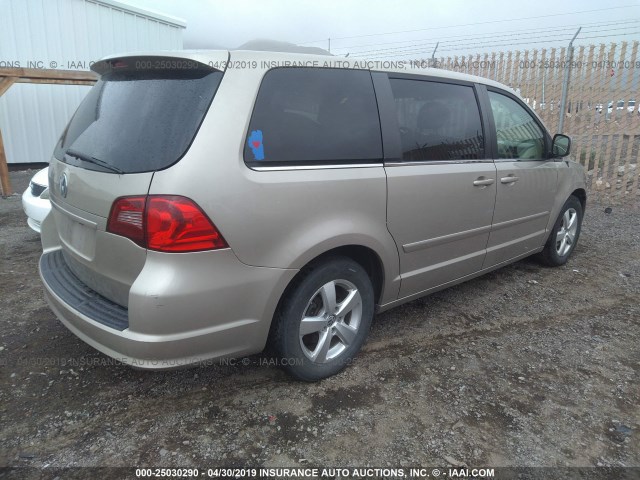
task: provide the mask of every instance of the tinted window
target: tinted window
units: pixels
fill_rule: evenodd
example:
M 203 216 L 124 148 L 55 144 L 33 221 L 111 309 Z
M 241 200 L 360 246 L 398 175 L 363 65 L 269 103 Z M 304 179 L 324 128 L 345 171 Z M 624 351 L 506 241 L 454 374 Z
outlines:
M 377 107 L 370 73 L 366 71 L 331 69 L 293 68 L 279 68 L 267 72 L 261 84 L 251 121 L 244 152 L 245 161 L 257 164 L 261 162 L 278 163 L 302 162 L 323 164 L 341 162 L 354 162 L 378 160 L 382 158 L 381 135 Z
M 497 133 L 498 158 L 505 159 L 544 159 L 544 137 L 543 132 L 528 111 L 514 100 L 504 95 L 489 91 L 489 96 Z
M 402 159 L 413 161 L 483 159 L 484 155 L 484 143 L 481 119 L 474 92 L 472 87 L 418 80 L 390 79 L 395 100 L 402 145 Z
M 179 160 L 189 147 L 204 117 L 222 77 L 222 73 L 208 69 L 177 71 L 116 71 L 104 74 L 81 103 L 60 140 L 54 153 L 57 159 L 91 169 L 102 170 L 105 169 L 89 161 L 93 159 L 127 173 L 153 171 L 167 167 Z

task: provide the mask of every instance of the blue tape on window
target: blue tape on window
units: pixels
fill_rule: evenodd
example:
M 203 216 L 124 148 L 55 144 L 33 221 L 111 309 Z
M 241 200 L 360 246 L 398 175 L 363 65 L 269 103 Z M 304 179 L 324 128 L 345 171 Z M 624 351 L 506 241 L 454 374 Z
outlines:
M 253 130 L 248 138 L 248 144 L 252 151 L 255 160 L 264 160 L 264 156 L 263 135 L 261 130 Z

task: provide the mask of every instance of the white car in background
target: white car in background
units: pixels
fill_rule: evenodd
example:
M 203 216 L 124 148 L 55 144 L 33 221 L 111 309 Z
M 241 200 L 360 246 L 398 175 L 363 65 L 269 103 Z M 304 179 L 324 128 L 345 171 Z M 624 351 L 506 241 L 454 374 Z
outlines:
M 48 166 L 35 174 L 32 178 L 28 187 L 22 195 L 22 201 L 23 209 L 28 217 L 27 222 L 29 226 L 35 231 L 40 233 L 41 223 L 50 211 L 51 207 L 49 198 L 48 181 Z
M 627 111 L 631 113 L 635 110 L 635 100 L 629 100 L 627 106 Z
M 627 112 L 631 113 L 634 112 L 635 108 L 635 100 L 632 99 L 627 102 L 626 108 Z M 625 108 L 625 101 L 623 100 L 619 100 L 616 105 L 616 110 L 624 110 Z M 608 114 L 611 114 L 613 110 L 614 104 L 614 102 L 609 102 L 608 107 Z

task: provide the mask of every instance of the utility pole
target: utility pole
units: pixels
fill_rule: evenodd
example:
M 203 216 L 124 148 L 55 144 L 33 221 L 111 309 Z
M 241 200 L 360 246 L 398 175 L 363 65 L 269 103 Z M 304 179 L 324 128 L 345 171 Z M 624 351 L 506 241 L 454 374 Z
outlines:
M 434 67 L 435 69 L 435 54 L 437 49 L 439 45 L 439 43 L 438 41 L 432 53 L 432 58 L 431 56 L 432 64 Z
M 576 38 L 581 30 L 581 26 L 575 34 L 571 40 L 568 47 L 568 62 L 565 66 L 564 78 L 563 80 L 561 101 L 560 108 L 560 116 L 558 128 L 558 133 L 562 133 L 563 129 L 566 112 L 566 104 L 567 100 L 570 77 L 571 68 L 573 55 L 573 43 Z
M 328 50 L 330 54 L 331 51 L 331 40 L 332 39 L 328 38 Z

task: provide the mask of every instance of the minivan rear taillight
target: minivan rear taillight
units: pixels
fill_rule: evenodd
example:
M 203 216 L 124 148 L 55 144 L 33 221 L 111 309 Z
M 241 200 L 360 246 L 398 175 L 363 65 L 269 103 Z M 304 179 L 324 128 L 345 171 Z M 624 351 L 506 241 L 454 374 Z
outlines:
M 227 248 L 227 243 L 212 222 L 192 200 L 181 196 L 150 195 L 144 196 L 120 197 L 114 201 L 107 223 L 107 231 L 130 239 L 139 245 L 148 249 L 166 252 L 189 252 Z
M 140 197 L 123 197 L 116 199 L 111 209 L 107 225 L 107 231 L 116 234 L 129 238 L 139 245 L 144 246 L 144 229 L 143 220 L 146 197 L 141 195 Z

